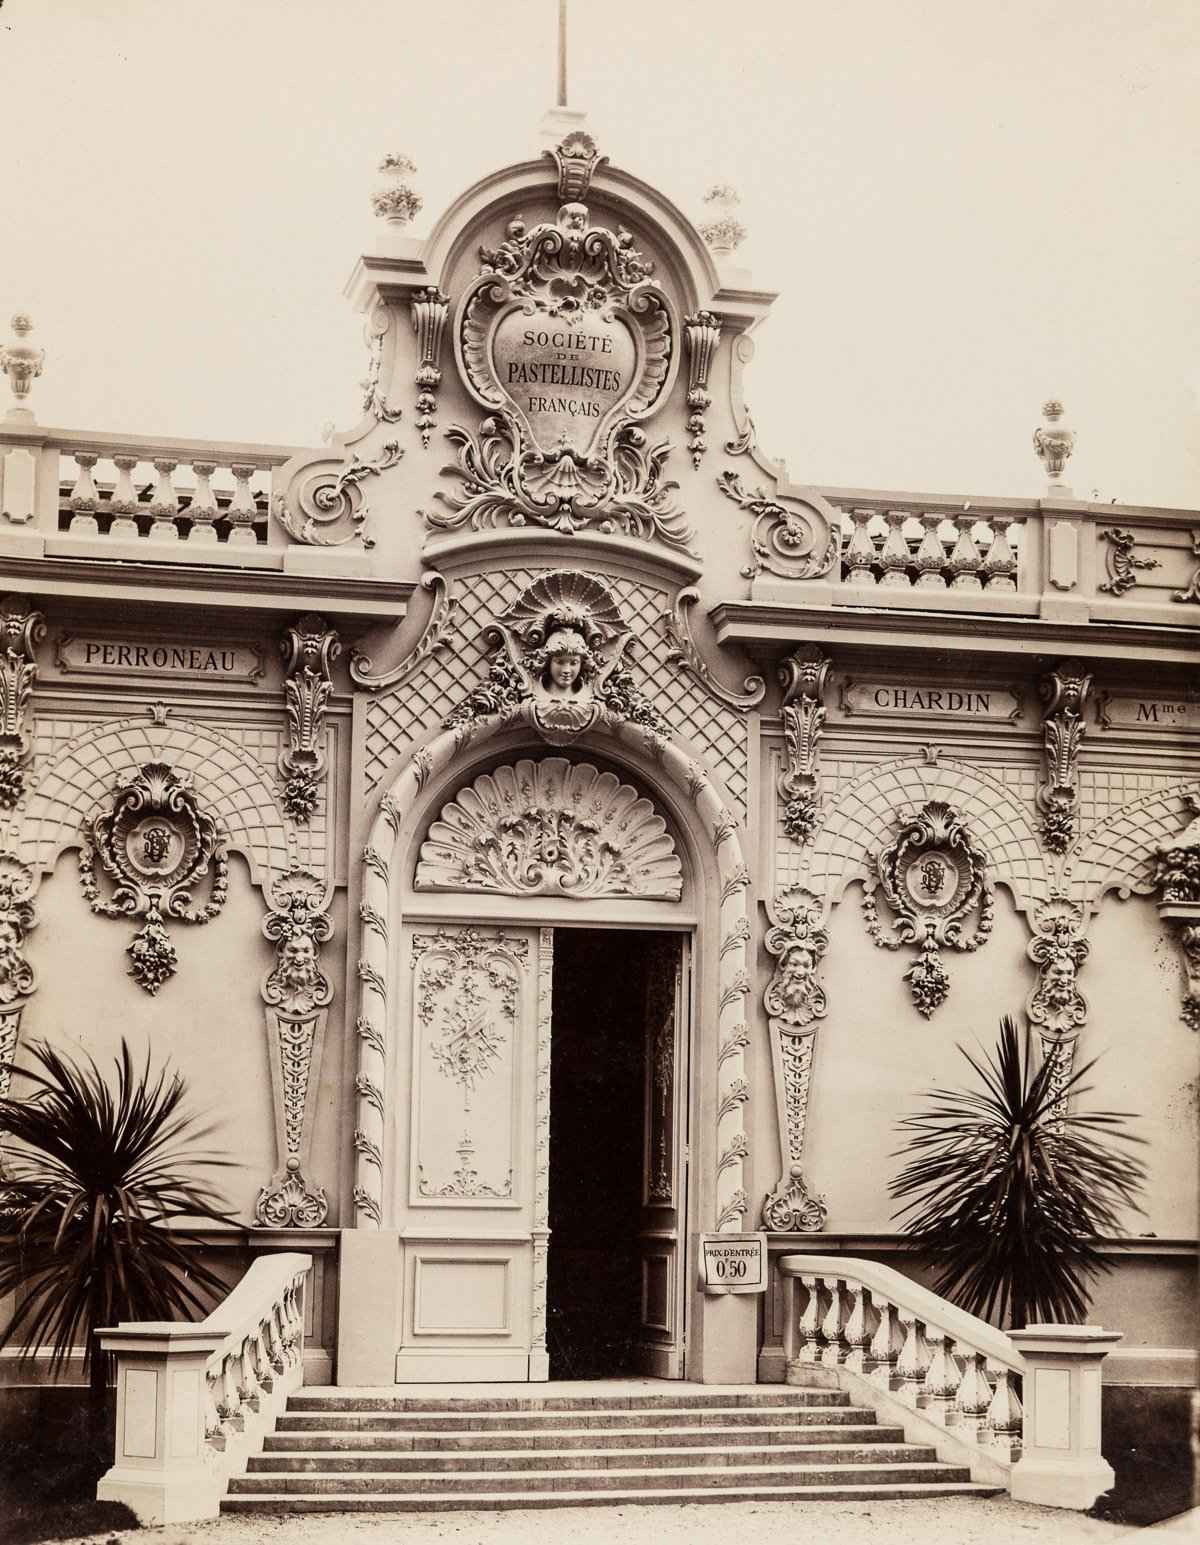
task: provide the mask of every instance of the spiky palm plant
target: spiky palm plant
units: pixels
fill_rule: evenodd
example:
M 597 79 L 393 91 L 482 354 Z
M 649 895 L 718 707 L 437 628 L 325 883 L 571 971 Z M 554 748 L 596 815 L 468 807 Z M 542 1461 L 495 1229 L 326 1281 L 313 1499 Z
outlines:
M 973 1314 L 1016 1326 L 1043 1321 L 1077 1324 L 1087 1315 L 1092 1277 L 1110 1266 L 1098 1249 L 1100 1238 L 1120 1233 L 1120 1210 L 1139 1207 L 1138 1197 L 1146 1178 L 1145 1168 L 1124 1146 L 1144 1141 L 1125 1129 L 1130 1112 L 1069 1110 L 1066 1099 L 1091 1092 L 1083 1081 L 1095 1063 L 1089 1061 L 1056 1088 L 1054 1059 L 1034 1057 L 1028 1026 L 1022 1038 L 1012 1018 L 1004 1017 L 996 1050 L 980 1059 L 959 1046 L 983 1086 L 955 1091 L 931 1090 L 922 1096 L 926 1108 L 898 1122 L 907 1139 L 896 1156 L 909 1161 L 889 1187 L 907 1236 L 939 1267 L 936 1290 Z
M 20 1290 L 14 1318 L 0 1334 L 0 1347 L 19 1340 L 25 1357 L 48 1351 L 52 1371 L 59 1371 L 78 1348 L 95 1398 L 103 1399 L 109 1363 L 95 1345 L 94 1330 L 120 1320 L 189 1318 L 206 1309 L 205 1296 L 224 1289 L 224 1283 L 199 1260 L 199 1248 L 170 1228 L 171 1223 L 233 1223 L 218 1194 L 193 1172 L 230 1161 L 195 1146 L 212 1132 L 181 1108 L 187 1092 L 180 1074 L 152 1073 L 149 1056 L 139 1072 L 123 1039 L 114 1087 L 89 1056 L 77 1063 L 41 1041 L 28 1047 L 35 1067 L 13 1073 L 33 1088 L 30 1093 L 0 1100 L 0 1295 Z

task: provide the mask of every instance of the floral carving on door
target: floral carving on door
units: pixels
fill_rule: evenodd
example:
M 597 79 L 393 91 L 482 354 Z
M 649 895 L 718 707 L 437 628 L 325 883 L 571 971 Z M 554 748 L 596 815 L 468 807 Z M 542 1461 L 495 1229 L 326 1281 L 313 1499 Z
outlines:
M 412 941 L 415 1016 L 426 1065 L 459 1089 L 462 1134 L 453 1149 L 459 1161 L 447 1180 L 427 1175 L 421 1146 L 428 1133 L 422 1130 L 416 1161 L 417 1189 L 422 1199 L 501 1200 L 513 1197 L 513 1170 L 484 1179 L 475 1161 L 478 1148 L 477 1119 L 494 1141 L 497 1124 L 500 1076 L 506 1067 L 511 1071 L 522 986 L 527 969 L 528 941 L 522 938 L 469 927 L 414 934 Z M 432 1090 L 421 1095 L 434 1117 L 449 1115 L 443 1104 Z M 476 1096 L 481 1096 L 482 1111 L 476 1112 Z

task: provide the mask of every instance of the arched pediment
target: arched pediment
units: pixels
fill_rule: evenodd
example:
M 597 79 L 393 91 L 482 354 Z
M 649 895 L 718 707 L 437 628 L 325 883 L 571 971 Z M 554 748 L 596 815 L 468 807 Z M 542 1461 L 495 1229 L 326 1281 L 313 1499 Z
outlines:
M 588 763 L 553 757 L 522 759 L 479 776 L 442 809 L 421 846 L 415 877 L 415 889 L 585 898 L 610 897 L 680 900 L 683 884 L 681 860 L 672 834 L 650 800 L 612 773 Z

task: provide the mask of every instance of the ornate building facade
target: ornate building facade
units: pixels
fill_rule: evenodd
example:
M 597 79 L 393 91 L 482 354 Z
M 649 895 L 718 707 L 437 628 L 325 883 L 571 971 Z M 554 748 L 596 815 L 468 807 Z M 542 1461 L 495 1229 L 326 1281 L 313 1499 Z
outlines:
M 1062 480 L 1073 440 L 1053 402 L 1034 441 L 1050 483 L 1043 499 L 930 496 L 804 486 L 758 446 L 743 384 L 771 300 L 740 267 L 729 190 L 698 229 L 661 193 L 615 167 L 566 113 L 545 154 L 482 179 L 417 240 L 409 163 L 387 157 L 378 242 L 350 279 L 368 345 L 360 423 L 317 450 L 212 443 L 43 428 L 26 401 L 43 361 L 23 317 L 1 358 L 17 404 L 0 426 L 0 712 L 0 1086 L 32 1037 L 110 1057 L 123 1036 L 181 1070 L 239 1167 L 225 1184 L 245 1226 L 209 1240 L 232 1274 L 262 1250 L 304 1248 L 318 1263 L 307 1311 L 311 1376 L 343 1382 L 522 1380 L 623 1370 L 730 1383 L 782 1377 L 779 1295 L 706 1295 L 700 1282 L 699 1237 L 765 1231 L 773 1256 L 808 1243 L 907 1265 L 887 1195 L 898 1121 L 928 1087 L 962 1080 L 958 1044 L 991 1040 L 1000 1013 L 1023 1014 L 1063 1073 L 1097 1055 L 1093 1101 L 1138 1112 L 1153 1183 L 1098 1286 L 1093 1319 L 1124 1331 L 1109 1379 L 1184 1385 L 1193 1373 L 1200 935 L 1199 513 L 1078 502 Z

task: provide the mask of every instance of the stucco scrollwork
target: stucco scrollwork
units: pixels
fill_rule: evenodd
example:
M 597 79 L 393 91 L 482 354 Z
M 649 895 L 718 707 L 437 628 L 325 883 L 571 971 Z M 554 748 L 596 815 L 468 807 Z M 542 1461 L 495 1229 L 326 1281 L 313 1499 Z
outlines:
M 943 947 L 972 952 L 985 942 L 993 927 L 994 895 L 986 858 L 957 811 L 941 801 L 929 801 L 921 810 L 901 819 L 900 831 L 875 857 L 876 880 L 866 879 L 862 905 L 868 932 L 878 947 L 896 949 L 905 944 L 915 944 L 921 953 L 904 974 L 915 1006 L 927 1019 L 945 1001 L 951 984 L 939 954 Z M 881 888 L 893 918 L 890 930 L 879 918 L 875 892 Z
M 26 935 L 37 923 L 32 899 L 35 878 L 33 872 L 12 853 L 0 853 L 0 1099 L 8 1096 L 12 1067 L 18 1043 L 23 1009 L 36 987 L 36 974 L 24 954 Z
M 591 527 L 652 539 L 685 549 L 692 535 L 673 499 L 677 485 L 663 477 L 669 444 L 651 445 L 638 422 L 654 412 L 669 390 L 677 364 L 677 323 L 672 303 L 626 231 L 591 226 L 585 205 L 567 201 L 554 221 L 528 229 L 518 216 L 498 249 L 481 249 L 481 273 L 466 289 L 459 307 L 454 349 L 465 385 L 487 414 L 477 438 L 460 425 L 446 430 L 458 464 L 447 469 L 460 487 L 436 494 L 447 512 L 425 512 L 425 521 L 436 531 L 534 523 L 568 533 Z
M 280 644 L 285 668 L 284 691 L 290 744 L 279 753 L 279 769 L 284 779 L 283 802 L 285 810 L 297 822 L 308 822 L 317 808 L 320 781 L 325 769 L 325 750 L 322 743 L 327 704 L 332 691 L 331 669 L 341 650 L 338 634 L 319 616 L 308 613 L 289 626 Z
M 1090 946 L 1082 936 L 1084 921 L 1083 910 L 1059 894 L 1053 896 L 1035 910 L 1031 921 L 1035 932 L 1027 947 L 1027 954 L 1039 970 L 1038 982 L 1026 1001 L 1029 1021 L 1040 1033 L 1043 1057 L 1055 1063 L 1052 1084 L 1057 1103 L 1062 1102 L 1071 1073 L 1077 1036 L 1087 1017 L 1088 1004 L 1078 987 L 1078 974 L 1088 956 Z
M 1063 661 L 1038 683 L 1043 703 L 1044 780 L 1038 790 L 1037 802 L 1042 814 L 1042 837 L 1047 850 L 1057 854 L 1065 853 L 1074 840 L 1078 792 L 1078 754 L 1085 731 L 1084 713 L 1092 691 L 1092 678 L 1080 660 Z
M 818 762 L 820 739 L 826 716 L 825 693 L 831 661 L 817 646 L 801 646 L 781 662 L 778 673 L 783 695 L 781 714 L 787 753 L 787 766 L 778 777 L 779 792 L 784 801 L 781 822 L 785 835 L 802 845 L 811 841 L 820 823 L 821 813 Z
M 659 735 L 667 729 L 658 708 L 637 690 L 633 674 L 624 657 L 633 637 L 609 588 L 594 576 L 564 569 L 541 576 L 522 591 L 488 630 L 489 641 L 496 652 L 487 680 L 469 694 L 443 721 L 449 729 L 498 715 L 511 715 L 525 703 L 531 704 L 534 725 L 545 740 L 556 745 L 570 743 L 605 716 L 642 725 Z
M 674 841 L 651 802 L 611 773 L 558 756 L 535 761 L 525 759 L 480 776 L 443 808 L 422 845 L 415 880 L 418 889 L 561 895 L 568 897 L 623 896 L 678 900 L 682 892 L 682 866 Z
M 270 1046 L 279 1167 L 269 1184 L 261 1188 L 254 1211 L 255 1222 L 262 1227 L 320 1227 L 329 1213 L 325 1192 L 306 1177 L 328 1008 L 333 996 L 332 984 L 319 965 L 320 946 L 332 937 L 333 927 L 328 911 L 332 890 L 313 872 L 296 866 L 274 880 L 270 893 L 271 906 L 262 923 L 263 935 L 275 944 L 276 961 L 261 983 Z
M 1191 1030 L 1200 1030 L 1200 792 L 1188 791 L 1183 794 L 1184 805 L 1192 818 L 1178 836 L 1158 848 L 1155 855 L 1154 883 L 1159 895 L 1158 910 L 1161 917 L 1175 926 L 1180 946 L 1185 976 L 1185 989 L 1180 1015 Z
M 727 470 L 717 477 L 717 486 L 726 497 L 755 516 L 750 538 L 752 561 L 740 571 L 745 578 L 755 579 L 764 571 L 785 579 L 801 581 L 818 578 L 829 573 L 838 557 L 841 536 L 835 512 L 820 496 L 812 495 L 802 499 L 770 496 L 765 488 L 746 490 L 737 472 Z
M 21 798 L 25 787 L 25 765 L 29 759 L 32 746 L 31 737 L 25 727 L 26 710 L 37 676 L 36 647 L 46 633 L 44 618 L 24 597 L 9 595 L 0 602 L 0 808 L 12 810 Z
M 1137 572 L 1161 568 L 1160 560 L 1154 558 L 1138 557 L 1136 553 L 1137 534 L 1132 531 L 1115 527 L 1099 529 L 1098 536 L 1109 544 L 1105 552 L 1105 562 L 1108 578 L 1098 586 L 1100 592 L 1120 597 L 1138 584 Z
M 678 592 L 670 611 L 664 618 L 664 627 L 670 646 L 666 655 L 667 661 L 686 670 L 717 700 L 739 710 L 745 710 L 758 706 L 765 698 L 766 684 L 762 677 L 755 675 L 744 678 L 742 690 L 727 687 L 716 678 L 695 641 L 691 632 L 690 613 L 700 599 L 700 593 L 695 587 L 685 587 Z
M 360 541 L 363 547 L 372 548 L 375 544 L 367 529 L 368 508 L 364 500 L 361 485 L 367 477 L 379 475 L 399 462 L 404 452 L 397 440 L 387 440 L 375 460 L 367 461 L 354 451 L 347 461 L 324 457 L 303 468 L 285 490 L 274 495 L 272 514 L 293 539 L 302 544 L 329 547 Z
M 214 817 L 203 811 L 190 779 L 165 763 L 151 762 L 113 790 L 111 808 L 85 821 L 78 863 L 82 893 L 95 914 L 114 919 L 144 919 L 143 925 L 127 947 L 131 962 L 128 972 L 151 996 L 175 973 L 179 958 L 164 925 L 170 920 L 203 925 L 221 913 L 228 891 L 228 864 L 225 839 Z M 209 901 L 193 906 L 193 890 L 208 874 L 213 869 Z M 102 897 L 96 875 L 96 860 L 113 885 L 111 900 Z
M 781 1179 L 763 1200 L 763 1227 L 777 1232 L 816 1231 L 824 1226 L 827 1210 L 823 1198 L 809 1192 L 803 1177 L 803 1156 L 814 1045 L 818 1022 L 826 1016 L 828 1000 L 817 975 L 829 941 L 820 900 L 806 891 L 799 890 L 777 900 L 772 910 L 773 923 L 765 935 L 764 947 L 777 964 L 763 996 L 771 1039 L 783 1166 Z

